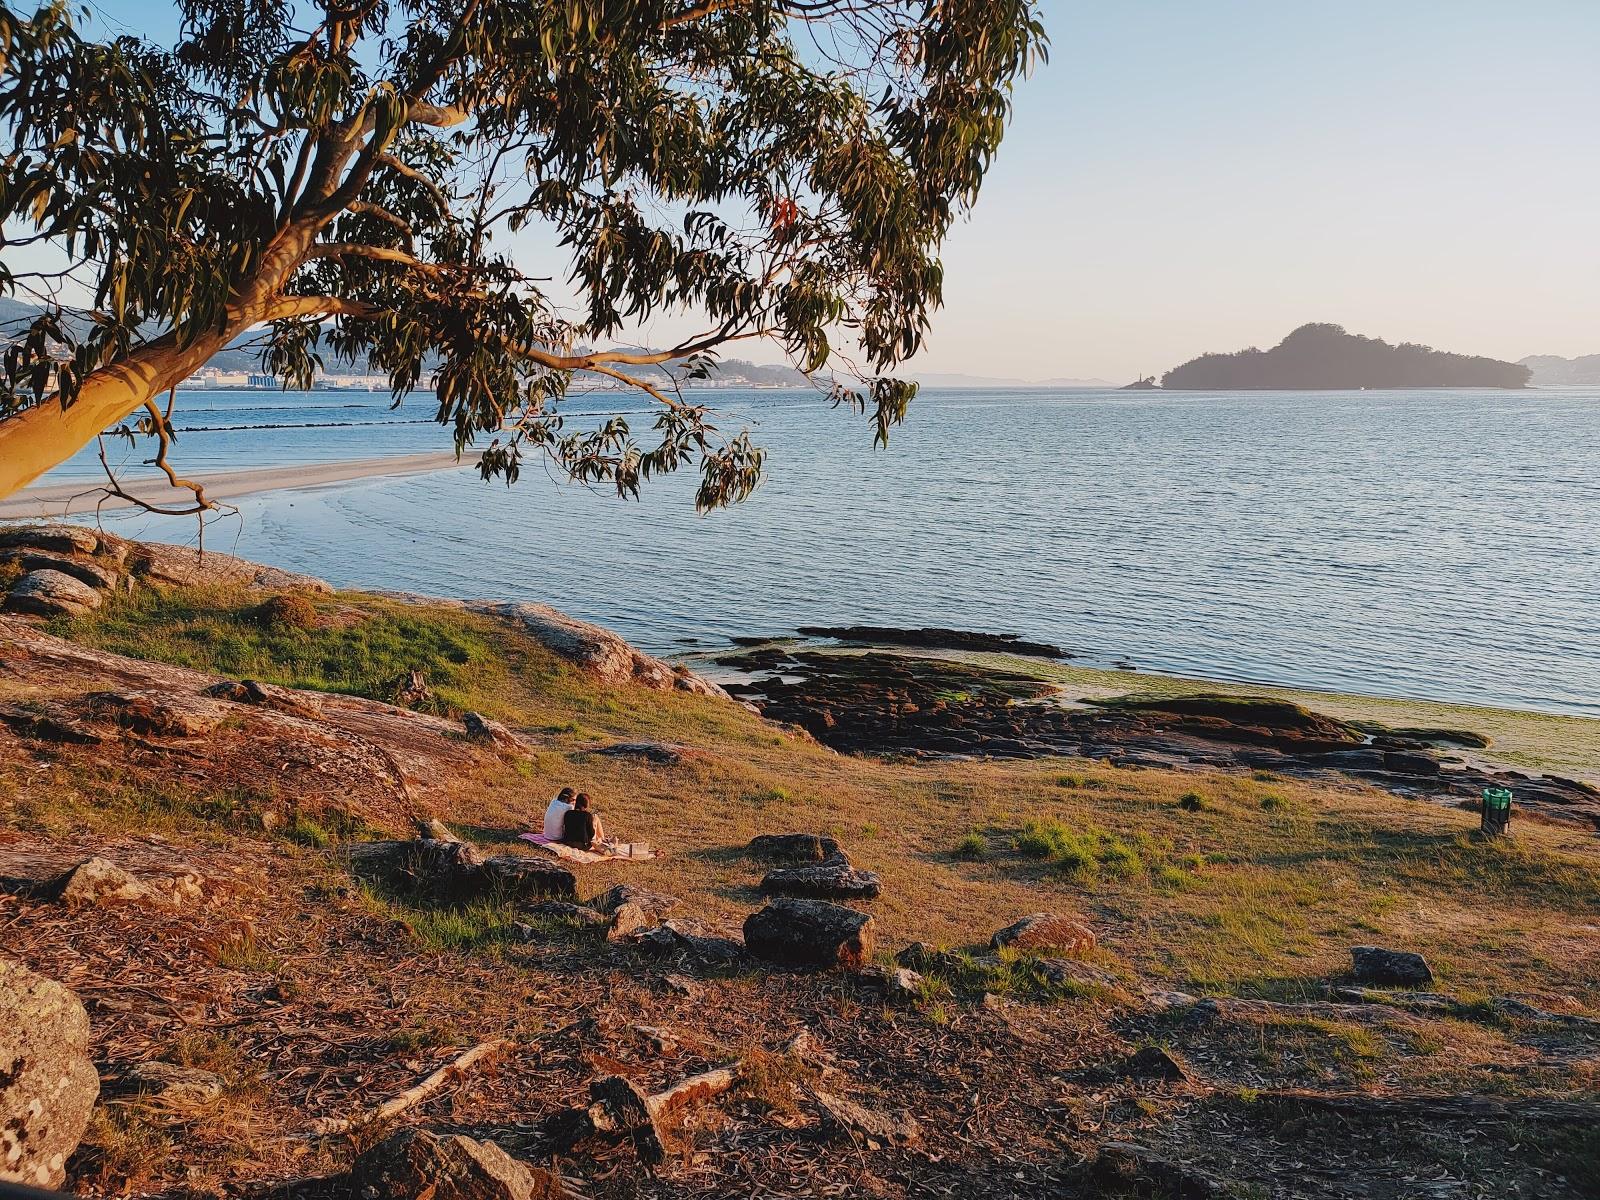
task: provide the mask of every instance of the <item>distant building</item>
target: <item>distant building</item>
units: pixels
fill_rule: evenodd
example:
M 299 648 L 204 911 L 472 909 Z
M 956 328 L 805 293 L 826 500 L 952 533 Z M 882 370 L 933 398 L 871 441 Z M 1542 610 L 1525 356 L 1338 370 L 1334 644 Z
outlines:
M 253 388 L 275 388 L 279 386 L 278 378 L 270 374 L 262 374 L 250 373 L 247 378 L 247 386 Z

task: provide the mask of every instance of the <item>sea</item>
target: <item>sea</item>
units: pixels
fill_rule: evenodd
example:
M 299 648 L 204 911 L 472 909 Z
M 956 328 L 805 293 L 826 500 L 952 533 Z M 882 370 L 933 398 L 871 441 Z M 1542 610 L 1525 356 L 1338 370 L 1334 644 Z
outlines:
M 873 449 L 869 423 L 809 390 L 698 391 L 724 432 L 748 428 L 769 453 L 769 478 L 752 498 L 732 510 L 696 515 L 690 476 L 651 482 L 638 502 L 564 482 L 535 461 L 512 488 L 463 468 L 258 495 L 208 528 L 206 546 L 358 587 L 541 601 L 616 630 L 645 649 L 668 654 L 720 648 L 733 636 L 786 635 L 802 624 L 938 625 L 1020 635 L 1059 644 L 1082 662 L 1190 676 L 1600 716 L 1600 390 L 1196 393 L 1021 389 L 923 391 L 886 449 Z M 382 392 L 180 391 L 174 459 L 188 474 L 421 453 L 450 447 L 428 394 L 415 394 L 395 408 Z M 632 394 L 595 392 L 569 401 L 575 424 L 621 414 L 646 438 L 653 414 Z M 194 522 L 107 513 L 106 524 L 126 536 L 192 542 Z M 101 468 L 86 451 L 41 482 L 89 479 Z M 145 453 L 108 441 L 111 455 L 136 475 Z

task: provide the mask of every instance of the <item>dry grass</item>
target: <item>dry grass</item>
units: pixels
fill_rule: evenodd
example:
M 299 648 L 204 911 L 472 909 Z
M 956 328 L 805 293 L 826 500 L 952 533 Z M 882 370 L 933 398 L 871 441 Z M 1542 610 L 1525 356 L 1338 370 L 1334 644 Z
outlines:
M 82 640 L 236 674 L 369 692 L 383 675 L 421 666 L 456 707 L 475 707 L 515 726 L 536 745 L 533 754 L 457 784 L 439 817 L 481 844 L 511 848 L 562 784 L 589 791 L 613 832 L 664 847 L 661 861 L 579 869 L 584 896 L 626 879 L 681 897 L 683 913 L 737 924 L 758 905 L 761 868 L 739 852 L 755 833 L 806 829 L 833 835 L 885 884 L 874 911 L 884 956 L 913 940 L 974 951 L 1018 915 L 1048 909 L 1078 914 L 1101 934 L 1100 967 L 1127 983 L 1294 1001 L 1348 971 L 1350 945 L 1376 941 L 1424 951 L 1445 988 L 1469 995 L 1515 994 L 1555 1010 L 1600 1011 L 1600 841 L 1577 830 L 1523 824 L 1511 840 L 1486 845 L 1470 836 L 1475 817 L 1358 786 L 1214 772 L 1117 769 L 1086 761 L 901 763 L 844 757 L 729 704 L 683 695 L 598 687 L 517 633 L 473 615 L 342 595 L 338 626 L 280 633 L 243 621 L 244 595 L 191 593 L 180 601 L 145 599 L 69 627 Z M 919 1010 L 887 1014 L 838 981 L 728 972 L 695 999 L 665 995 L 633 959 L 605 957 L 590 937 L 551 924 L 524 941 L 510 909 L 421 909 L 356 887 L 340 866 L 339 843 L 367 832 L 334 816 L 262 833 L 256 781 L 200 791 L 136 764 L 65 752 L 0 757 L 0 822 L 32 843 L 81 850 L 156 831 L 172 855 L 258 864 L 260 890 L 205 914 L 182 946 L 150 942 L 166 976 L 130 948 L 160 934 L 117 916 L 88 937 L 42 905 L 0 913 L 20 952 L 44 970 L 122 985 L 148 971 L 210 997 L 133 1026 L 98 1011 L 95 1029 L 111 1059 L 156 1055 L 211 1065 L 231 1080 L 227 1113 L 181 1129 L 117 1108 L 99 1116 L 82 1176 L 112 1190 L 216 1186 L 337 1166 L 349 1147 L 320 1147 L 295 1160 L 284 1130 L 398 1092 L 463 1043 L 510 1034 L 529 1050 L 456 1095 L 443 1118 L 461 1127 L 498 1130 L 505 1141 L 618 1063 L 658 1084 L 742 1051 L 757 1064 L 734 1116 L 756 1130 L 796 1120 L 797 1066 L 772 1055 L 799 1023 L 822 1031 L 866 1082 L 961 1135 L 949 1152 L 978 1181 L 1026 1173 L 1023 1193 L 1103 1122 L 1131 1137 L 1179 1114 L 1154 1098 L 1078 1120 L 1080 1099 L 1060 1100 L 1061 1073 L 1172 1029 L 1113 1022 L 1109 998 L 1044 988 L 1025 960 L 952 981 L 934 979 Z M 1534 1062 L 1518 1031 L 1487 1022 L 1395 1022 L 1392 1029 L 1288 1018 L 1239 1024 L 1188 1049 L 1216 1082 L 1246 1087 L 1322 1084 L 1528 1090 L 1569 1088 L 1582 1074 Z M 866 1158 L 821 1162 L 804 1146 L 761 1186 L 799 1193 L 868 1169 Z M 609 740 L 667 740 L 690 751 L 673 767 L 592 754 Z M 665 1060 L 629 1048 L 629 1023 L 677 1027 L 693 1048 Z M 1061 1017 L 996 1017 L 973 1003 L 981 990 L 1060 1005 Z M 706 1170 L 680 1175 L 671 1195 L 720 1195 L 756 1184 Z M 603 1045 L 561 1033 L 588 1013 L 601 1017 Z M 882 1190 L 882 1174 L 845 1180 L 860 1195 Z M 187 1180 L 166 1161 L 176 1153 L 196 1165 Z M 277 637 L 295 638 L 295 656 L 280 664 Z M 1064 1122 L 1028 1138 L 1046 1110 Z M 596 1195 L 625 1195 L 622 1179 L 596 1186 Z

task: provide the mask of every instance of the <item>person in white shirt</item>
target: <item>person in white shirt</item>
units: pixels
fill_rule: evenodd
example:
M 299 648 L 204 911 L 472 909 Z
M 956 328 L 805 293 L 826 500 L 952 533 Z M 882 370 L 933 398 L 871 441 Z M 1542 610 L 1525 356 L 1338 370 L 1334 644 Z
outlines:
M 572 788 L 564 787 L 550 803 L 545 812 L 542 831 L 545 838 L 551 841 L 560 841 L 563 833 L 563 824 L 566 813 L 571 809 L 575 794 Z

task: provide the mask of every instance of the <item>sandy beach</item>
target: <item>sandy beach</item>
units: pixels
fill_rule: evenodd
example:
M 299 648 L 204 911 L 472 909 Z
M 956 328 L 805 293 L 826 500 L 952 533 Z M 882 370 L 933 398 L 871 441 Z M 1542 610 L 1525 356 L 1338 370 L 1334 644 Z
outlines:
M 215 473 L 201 477 L 209 498 L 226 502 L 263 492 L 317 487 L 367 479 L 442 470 L 464 465 L 451 450 L 421 454 Z M 32 488 L 0 501 L 0 519 L 61 516 L 132 507 L 127 499 L 105 496 L 94 479 Z M 171 489 L 161 479 L 142 479 L 125 484 L 126 489 L 149 503 L 182 507 L 188 493 Z

